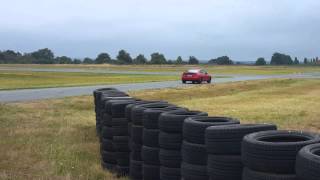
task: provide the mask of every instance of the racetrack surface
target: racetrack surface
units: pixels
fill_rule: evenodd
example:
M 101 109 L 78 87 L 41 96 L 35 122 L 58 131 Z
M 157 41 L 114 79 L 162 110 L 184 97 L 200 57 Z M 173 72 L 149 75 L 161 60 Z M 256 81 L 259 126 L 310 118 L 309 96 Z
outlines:
M 70 96 L 74 96 L 87 95 L 92 94 L 93 90 L 100 88 L 109 87 L 114 87 L 122 91 L 144 90 L 146 89 L 171 88 L 184 86 L 197 85 L 195 84 L 182 84 L 181 81 L 165 81 L 163 82 L 156 82 L 140 83 L 128 84 L 106 85 L 85 86 L 79 87 L 66 87 L 54 88 L 34 89 L 10 90 L 0 91 L 0 103 L 15 102 L 26 101 L 30 101 L 44 99 L 57 98 L 61 98 Z M 313 74 L 292 74 L 290 75 L 266 75 L 234 76 L 226 78 L 218 78 L 213 80 L 213 83 L 222 83 L 242 81 L 253 80 L 267 79 L 276 78 L 320 78 L 320 76 Z

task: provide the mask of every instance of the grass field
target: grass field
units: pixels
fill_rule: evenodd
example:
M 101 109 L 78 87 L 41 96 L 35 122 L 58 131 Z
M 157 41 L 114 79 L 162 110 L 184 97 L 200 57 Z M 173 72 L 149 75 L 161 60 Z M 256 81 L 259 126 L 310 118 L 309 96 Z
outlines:
M 178 80 L 179 77 L 171 75 L 156 75 L 120 74 L 113 74 L 91 73 L 81 73 L 59 72 L 32 72 L 28 71 L 24 72 L 16 71 L 0 71 L 0 90 L 9 89 L 15 89 L 38 88 L 55 87 L 78 86 L 96 85 L 103 84 L 116 84 L 129 83 L 152 82 L 157 81 Z
M 246 65 L 236 66 L 235 65 L 231 66 L 226 66 L 204 65 L 107 65 L 109 64 L 101 65 L 29 65 L 14 65 L 2 64 L 0 67 L 18 67 L 41 68 L 77 68 L 95 70 L 93 69 L 104 70 L 109 70 L 132 71 L 157 72 L 176 72 L 180 73 L 188 69 L 195 68 L 202 68 L 207 69 L 209 73 L 216 74 L 252 74 L 265 75 L 282 74 L 305 73 L 316 72 L 320 72 L 320 66 L 302 66 L 304 65 L 298 66 L 250 66 Z
M 93 100 L 91 96 L 81 96 L 68 98 L 21 103 L 0 104 L 0 179 L 101 179 L 112 180 L 117 179 L 109 173 L 102 170 L 100 166 L 98 139 L 95 134 L 95 119 L 93 107 Z M 181 88 L 130 92 L 131 95 L 145 99 L 165 100 L 175 104 L 197 110 L 205 111 L 212 115 L 239 117 L 242 123 L 265 122 L 278 124 L 281 129 L 293 129 L 320 132 L 320 95 L 320 80 L 301 80 L 284 79 L 282 80 L 269 80 L 242 82 L 214 85 L 203 85 Z

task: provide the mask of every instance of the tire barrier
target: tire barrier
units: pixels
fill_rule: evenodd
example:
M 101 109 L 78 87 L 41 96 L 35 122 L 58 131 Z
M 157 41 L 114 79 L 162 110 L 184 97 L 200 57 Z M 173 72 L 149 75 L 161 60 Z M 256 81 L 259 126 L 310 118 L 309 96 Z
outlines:
M 183 165 L 181 170 L 183 179 L 191 179 L 208 180 L 209 178 L 207 171 L 207 153 L 205 143 L 205 131 L 207 127 L 213 126 L 219 126 L 235 124 L 239 124 L 239 121 L 231 118 L 221 117 L 205 117 L 200 116 L 196 117 L 190 117 L 186 119 L 183 124 L 183 137 L 182 150 L 181 150 Z
M 217 126 L 212 126 L 208 127 L 205 131 L 205 140 L 206 150 L 208 154 L 208 161 L 207 168 L 210 179 L 225 180 L 237 180 L 241 179 L 242 175 L 243 167 L 241 159 L 241 143 L 244 136 L 251 133 L 260 131 L 275 130 L 277 126 L 270 124 L 233 124 L 235 125 Z
M 173 180 L 181 180 L 181 167 L 182 159 L 181 148 L 183 137 L 183 124 L 185 120 L 189 117 L 207 116 L 209 114 L 202 112 L 198 111 L 180 110 L 171 111 L 162 113 L 159 117 L 159 130 L 160 128 L 159 141 L 160 149 L 159 154 L 159 158 L 161 167 L 168 168 L 174 168 L 176 171 L 160 171 L 160 177 L 169 176 Z M 177 168 L 180 171 L 177 174 Z M 162 176 L 161 173 L 166 173 Z
M 276 125 L 268 124 L 242 124 L 236 119 L 225 117 L 210 117 L 204 112 L 190 110 L 173 105 L 163 101 L 147 101 L 130 97 L 125 93 L 113 88 L 104 88 L 93 91 L 96 117 L 96 130 L 100 143 L 101 165 L 103 169 L 116 173 L 118 177 L 128 175 L 131 180 L 224 180 L 320 180 L 320 134 L 304 132 L 276 130 Z
M 139 161 L 140 168 L 143 169 L 143 164 L 145 168 L 146 169 L 151 168 L 151 167 L 147 165 L 157 165 L 155 164 L 149 163 L 151 164 L 144 163 L 143 159 L 146 158 L 146 159 L 150 158 L 153 159 L 156 154 L 151 150 L 146 145 L 144 148 L 143 139 L 143 133 L 144 129 L 143 122 L 143 115 L 145 110 L 150 109 L 158 109 L 170 107 L 175 107 L 163 101 L 141 101 L 137 103 L 126 107 L 126 111 L 125 112 L 126 116 L 130 118 L 131 124 L 131 128 L 130 133 L 131 137 L 131 141 L 130 143 L 132 147 L 131 152 L 132 154 L 130 158 L 135 161 Z M 136 179 L 138 177 L 144 177 L 142 173 L 147 171 L 141 171 L 139 172 L 134 172 L 132 177 L 130 172 L 130 176 L 132 179 Z M 153 135 L 155 135 L 154 132 L 149 132 Z M 138 163 L 135 162 L 135 166 L 138 166 Z M 155 170 L 155 166 L 153 166 L 152 169 Z M 149 155 L 153 157 L 148 157 Z M 139 175 L 137 174 L 140 173 Z
M 300 150 L 297 157 L 296 168 L 297 177 L 301 180 L 319 180 L 320 178 L 320 145 L 319 143 L 317 144 L 309 145 L 305 147 Z
M 273 179 L 280 179 L 281 176 L 288 177 L 294 180 L 295 172 L 296 157 L 299 151 L 305 146 L 311 144 L 319 143 L 320 139 L 320 135 L 316 134 L 303 132 L 293 131 L 283 131 L 285 130 L 278 131 L 272 130 L 274 131 L 264 131 L 250 134 L 245 136 L 243 140 L 242 147 L 242 161 L 245 167 L 249 169 L 247 173 L 244 174 L 243 179 L 246 180 L 251 179 L 256 176 L 262 176 L 262 172 L 265 176 L 272 177 L 276 177 Z
M 143 179 L 146 180 L 160 180 L 160 165 L 159 154 L 160 150 L 159 145 L 159 133 L 158 120 L 161 113 L 166 112 L 177 110 L 186 110 L 181 108 L 174 106 L 170 104 L 162 104 L 164 105 L 149 107 L 151 106 L 147 106 L 150 108 L 144 110 L 142 116 L 142 123 L 144 128 L 143 131 L 143 139 L 142 137 L 143 145 L 142 149 L 143 171 Z

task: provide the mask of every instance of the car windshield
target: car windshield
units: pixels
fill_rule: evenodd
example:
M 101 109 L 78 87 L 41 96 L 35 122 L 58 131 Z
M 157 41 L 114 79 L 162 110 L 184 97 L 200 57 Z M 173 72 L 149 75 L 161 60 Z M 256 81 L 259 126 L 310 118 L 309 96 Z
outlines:
M 186 72 L 191 73 L 197 73 L 201 71 L 199 70 L 189 70 Z

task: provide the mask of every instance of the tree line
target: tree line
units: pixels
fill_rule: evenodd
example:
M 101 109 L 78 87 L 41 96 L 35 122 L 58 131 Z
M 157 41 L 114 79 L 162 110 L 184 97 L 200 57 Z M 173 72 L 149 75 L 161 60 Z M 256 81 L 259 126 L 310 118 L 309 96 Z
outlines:
M 318 57 L 312 58 L 304 58 L 302 63 L 296 56 L 293 60 L 290 55 L 288 55 L 276 52 L 272 55 L 270 63 L 272 65 L 297 65 L 301 64 L 310 65 L 320 65 L 320 60 Z M 261 57 L 257 59 L 255 64 L 258 65 L 266 65 L 267 63 L 267 61 L 262 57 Z
M 181 56 L 179 56 L 174 60 L 168 59 L 162 54 L 157 52 L 150 54 L 151 58 L 147 59 L 142 53 L 133 58 L 129 53 L 124 50 L 120 50 L 114 60 L 109 54 L 104 52 L 99 54 L 94 59 L 87 57 L 83 59 L 73 58 L 66 56 L 55 56 L 52 50 L 45 48 L 29 53 L 23 53 L 17 52 L 10 50 L 0 51 L 0 64 L 198 64 L 201 62 L 194 56 L 189 56 L 189 59 L 183 60 Z M 296 57 L 293 61 L 289 55 L 278 53 L 274 53 L 271 59 L 270 64 L 275 65 L 282 65 L 301 64 L 299 60 Z M 208 64 L 225 65 L 231 65 L 236 63 L 227 56 L 222 56 L 215 59 L 211 59 L 207 62 Z M 305 58 L 302 64 L 320 64 L 319 58 L 318 57 L 310 59 Z M 267 63 L 264 58 L 258 58 L 255 64 L 258 65 L 266 65 Z

